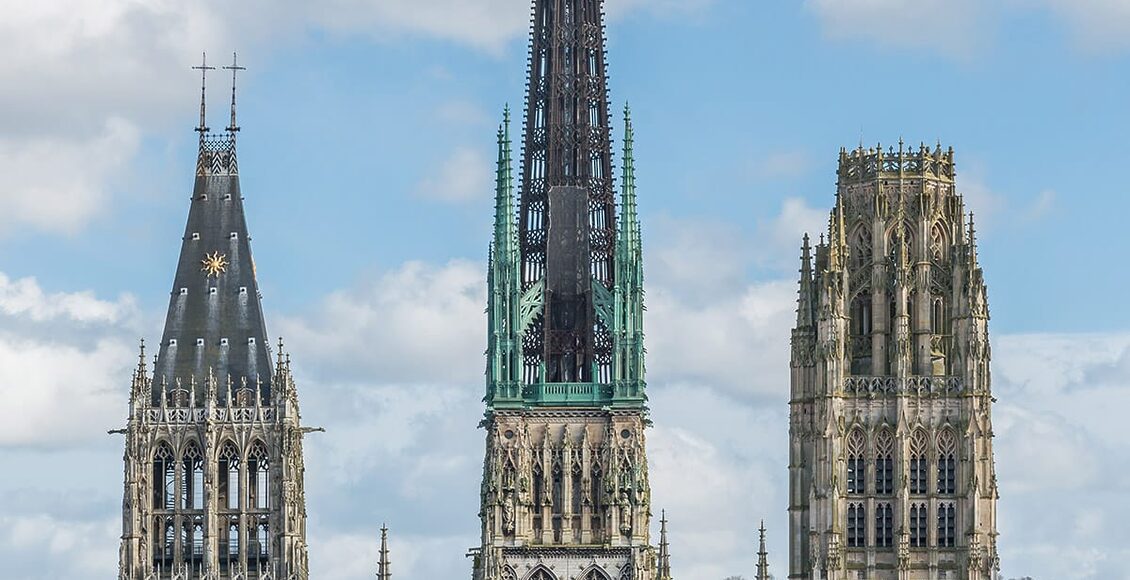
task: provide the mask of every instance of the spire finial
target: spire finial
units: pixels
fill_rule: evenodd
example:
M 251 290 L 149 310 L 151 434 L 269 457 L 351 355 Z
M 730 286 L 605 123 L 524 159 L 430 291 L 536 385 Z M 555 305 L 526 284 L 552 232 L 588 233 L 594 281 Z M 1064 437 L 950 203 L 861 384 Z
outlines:
M 667 524 L 666 513 L 663 509 L 661 512 L 661 520 L 660 540 L 658 560 L 657 580 L 672 580 L 670 566 L 670 552 L 667 534 Z
M 770 577 L 767 560 L 766 537 L 766 528 L 762 519 L 759 531 L 760 537 L 760 546 L 758 554 L 758 559 L 756 580 L 769 580 Z
M 191 67 L 195 70 L 200 70 L 202 78 L 201 91 L 200 120 L 199 125 L 195 130 L 200 133 L 202 140 L 205 133 L 210 130 L 206 125 L 206 75 L 209 70 L 215 70 L 215 67 L 211 67 L 207 65 L 206 57 L 206 53 L 202 53 L 202 65 Z
M 230 133 L 238 132 L 240 129 L 236 123 L 236 76 L 239 71 L 246 70 L 246 68 L 238 65 L 237 57 L 237 53 L 233 51 L 233 60 L 232 65 L 222 67 L 226 70 L 232 70 L 232 87 L 231 110 L 231 117 L 230 124 L 227 130 Z
M 388 528 L 386 524 L 382 524 L 381 533 L 381 543 L 378 567 L 378 572 L 377 576 L 378 580 L 391 580 L 391 574 L 387 538 L 388 540 Z

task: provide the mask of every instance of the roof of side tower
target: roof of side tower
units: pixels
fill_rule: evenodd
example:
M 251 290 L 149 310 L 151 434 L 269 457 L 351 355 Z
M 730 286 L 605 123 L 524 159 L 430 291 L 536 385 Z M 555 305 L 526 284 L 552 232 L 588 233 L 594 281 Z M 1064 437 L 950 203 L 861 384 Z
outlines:
M 233 390 L 258 387 L 263 398 L 269 398 L 272 369 L 267 336 L 242 200 L 237 166 L 234 79 L 239 67 L 232 63 L 233 83 L 231 124 L 223 133 L 213 134 L 206 125 L 202 82 L 202 92 L 199 147 L 194 188 L 155 371 L 155 401 L 161 389 L 188 388 L 191 382 L 201 383 L 211 374 L 224 386 L 230 380 Z M 202 78 L 211 67 L 201 65 Z M 203 389 L 197 389 L 197 397 L 203 397 Z

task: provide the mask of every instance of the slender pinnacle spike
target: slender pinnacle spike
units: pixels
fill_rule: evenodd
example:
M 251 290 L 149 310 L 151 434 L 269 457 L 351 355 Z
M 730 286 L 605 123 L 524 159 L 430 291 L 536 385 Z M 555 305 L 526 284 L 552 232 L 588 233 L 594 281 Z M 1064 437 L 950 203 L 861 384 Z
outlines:
M 762 519 L 759 531 L 760 537 L 760 546 L 758 554 L 758 559 L 756 580 L 770 580 L 769 572 L 767 560 L 766 537 L 766 528 Z
M 388 525 L 382 524 L 381 533 L 381 538 L 380 557 L 377 578 L 380 580 L 391 580 L 391 575 L 388 544 Z
M 233 60 L 232 65 L 223 67 L 226 70 L 232 70 L 232 86 L 231 109 L 230 116 L 231 114 L 230 124 L 227 130 L 230 133 L 234 133 L 240 130 L 236 122 L 236 76 L 239 71 L 246 70 L 246 68 L 238 65 L 237 53 L 233 52 Z
M 206 57 L 206 53 L 202 53 L 202 65 L 191 67 L 195 70 L 200 70 L 202 79 L 201 90 L 200 121 L 196 131 L 200 133 L 202 140 L 205 133 L 210 130 L 206 124 L 206 75 L 209 70 L 215 70 L 215 67 L 211 67 L 207 65 Z

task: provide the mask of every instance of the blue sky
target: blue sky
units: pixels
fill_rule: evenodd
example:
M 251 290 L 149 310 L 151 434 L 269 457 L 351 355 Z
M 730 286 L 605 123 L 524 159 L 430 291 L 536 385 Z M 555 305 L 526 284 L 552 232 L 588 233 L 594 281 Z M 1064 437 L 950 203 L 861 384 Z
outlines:
M 426 579 L 466 573 L 463 551 L 475 542 L 481 434 L 473 430 L 480 412 L 485 256 L 490 226 L 495 130 L 506 102 L 519 111 L 525 96 L 526 0 L 335 0 L 312 8 L 294 0 L 192 3 L 68 0 L 46 6 L 8 5 L 0 39 L 10 57 L 0 67 L 0 356 L 0 457 L 21 476 L 0 480 L 0 561 L 17 561 L 16 578 L 106 577 L 114 570 L 120 494 L 120 442 L 98 434 L 121 423 L 135 339 L 159 336 L 192 183 L 199 78 L 190 69 L 204 49 L 217 65 L 241 52 L 239 164 L 270 332 L 286 336 L 295 355 L 306 420 L 330 431 L 308 445 L 312 557 L 318 577 L 352 579 L 370 573 L 379 523 L 390 521 L 399 579 Z M 821 230 L 832 200 L 839 147 L 939 141 L 956 149 L 960 189 L 978 216 L 982 260 L 990 286 L 1004 574 L 1040 578 L 1119 578 L 1127 548 L 1106 534 L 1130 514 L 1117 491 L 1130 481 L 1120 403 L 1130 403 L 1130 311 L 1123 299 L 1130 275 L 1118 262 L 1129 246 L 1123 224 L 1130 207 L 1122 173 L 1130 158 L 1130 3 L 1123 0 L 921 0 L 609 0 L 609 53 L 613 107 L 631 102 L 649 282 L 649 364 L 656 429 L 650 435 L 657 505 L 670 507 L 676 568 L 682 578 L 752 577 L 756 522 L 767 518 L 774 573 L 783 575 L 787 348 L 800 234 Z M 215 73 L 209 82 L 210 126 L 226 126 L 229 78 Z M 67 480 L 73 468 L 97 471 L 88 481 Z M 688 349 L 685 336 L 712 338 Z M 48 570 L 30 562 L 51 555 Z M 1085 498 L 1066 506 L 1062 493 Z

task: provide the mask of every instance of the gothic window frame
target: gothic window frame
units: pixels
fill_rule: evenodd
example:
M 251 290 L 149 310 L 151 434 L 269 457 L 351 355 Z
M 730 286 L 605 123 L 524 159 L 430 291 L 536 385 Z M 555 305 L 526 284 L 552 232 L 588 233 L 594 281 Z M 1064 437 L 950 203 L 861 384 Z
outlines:
M 880 502 L 875 505 L 875 547 L 882 548 L 889 548 L 894 546 L 894 531 L 893 508 L 891 502 Z
M 612 580 L 610 575 L 598 566 L 594 565 L 577 577 L 580 580 Z
M 928 524 L 929 516 L 927 503 L 910 503 L 909 520 L 909 545 L 913 548 L 923 548 L 928 547 Z
M 239 449 L 233 441 L 226 441 L 221 445 L 217 463 L 217 470 L 219 497 L 221 501 L 217 502 L 220 509 L 227 510 L 239 510 L 243 504 L 240 489 L 240 482 L 242 478 L 242 457 Z
M 957 437 L 952 428 L 946 427 L 940 431 L 937 438 L 936 455 L 937 462 L 936 481 L 936 490 L 939 495 L 951 496 L 957 494 Z
M 182 508 L 186 510 L 200 511 L 204 510 L 204 493 L 205 481 L 204 458 L 200 445 L 193 439 L 186 444 L 180 458 L 181 468 L 181 496 L 179 502 Z
M 948 260 L 948 254 L 947 250 L 949 246 L 947 229 L 942 221 L 937 221 L 931 226 L 930 237 L 930 245 L 928 249 L 931 257 L 933 261 L 939 264 L 945 264 Z
M 557 576 L 548 568 L 543 565 L 540 565 L 536 567 L 526 576 L 524 580 L 558 580 Z
M 155 510 L 176 510 L 177 500 L 176 488 L 177 480 L 177 458 L 170 443 L 162 440 L 155 447 L 151 463 L 153 474 L 152 505 Z
M 914 495 L 926 495 L 929 491 L 930 484 L 929 471 L 929 452 L 930 448 L 929 437 L 925 429 L 917 428 L 912 433 L 910 445 L 910 457 L 908 463 L 908 472 L 909 494 Z
M 885 426 L 876 434 L 874 446 L 875 452 L 875 470 L 874 474 L 875 490 L 876 495 L 890 495 L 894 493 L 894 455 L 895 439 L 893 431 Z
M 937 547 L 942 548 L 951 548 L 956 547 L 956 502 L 950 501 L 945 502 L 939 502 L 937 508 Z
M 864 495 L 866 491 L 866 437 L 861 427 L 854 427 L 849 433 L 847 438 L 845 490 L 848 495 Z
M 852 257 L 856 267 L 864 267 L 873 261 L 873 236 L 870 227 L 865 224 L 860 224 L 854 230 L 851 237 L 852 243 L 850 250 Z
M 271 506 L 270 496 L 271 474 L 271 458 L 266 446 L 262 441 L 255 441 L 251 446 L 247 458 L 247 504 L 250 509 L 259 510 L 268 510 Z
M 852 548 L 863 548 L 867 547 L 867 533 L 868 521 L 866 515 L 867 511 L 865 503 L 861 502 L 849 502 L 847 505 L 847 547 Z

